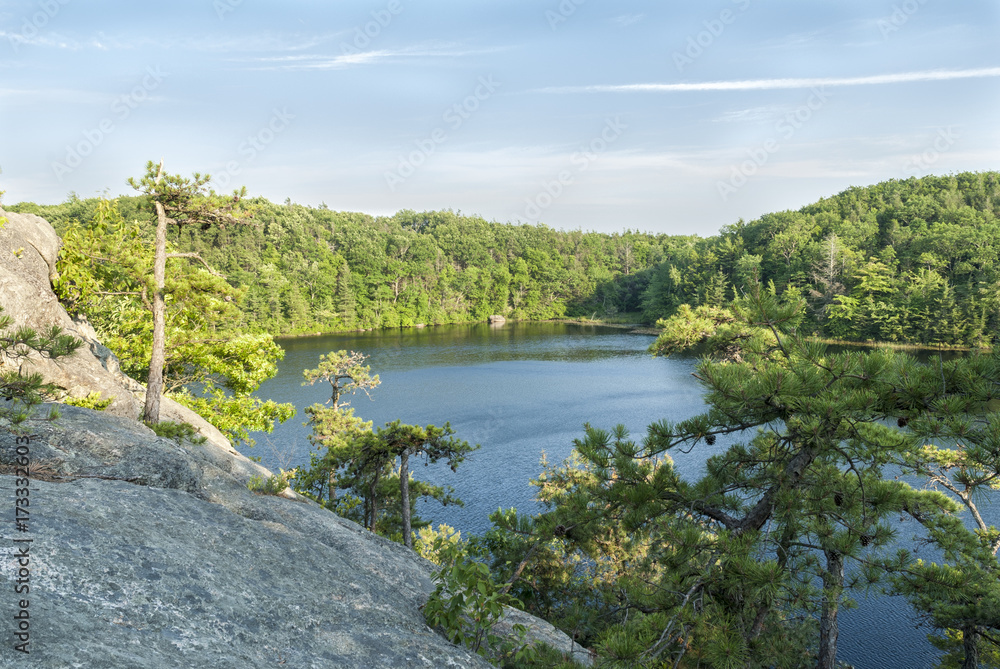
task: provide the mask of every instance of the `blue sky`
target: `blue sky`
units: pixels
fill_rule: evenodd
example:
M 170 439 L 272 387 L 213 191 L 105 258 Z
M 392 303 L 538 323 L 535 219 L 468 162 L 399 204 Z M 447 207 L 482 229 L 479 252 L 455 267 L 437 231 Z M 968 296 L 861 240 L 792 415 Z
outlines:
M 145 161 L 163 159 L 169 172 L 211 174 L 219 191 L 246 185 L 251 195 L 385 215 L 401 209 L 452 209 L 500 221 L 542 222 L 556 228 L 612 231 L 627 228 L 658 232 L 711 235 L 724 225 L 772 211 L 796 208 L 855 185 L 928 174 L 1000 169 L 1000 5 L 992 0 L 898 0 L 650 2 L 582 0 L 389 0 L 373 2 L 214 0 L 144 3 L 103 0 L 20 0 L 0 3 L 0 186 L 7 201 L 62 202 L 72 190 L 82 196 L 129 194 L 126 178 L 141 174 Z

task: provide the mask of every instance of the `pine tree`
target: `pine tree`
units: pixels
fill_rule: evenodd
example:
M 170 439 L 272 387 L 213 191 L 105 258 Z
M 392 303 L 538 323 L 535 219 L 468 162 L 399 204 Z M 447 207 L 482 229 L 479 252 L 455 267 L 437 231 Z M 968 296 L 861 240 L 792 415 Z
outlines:
M 20 364 L 34 354 L 53 359 L 70 355 L 82 345 L 82 341 L 70 335 L 63 334 L 60 328 L 54 326 L 40 333 L 31 328 L 14 325 L 11 317 L 2 313 L 4 308 L 0 305 L 0 419 L 8 430 L 20 433 L 24 424 L 30 417 L 32 409 L 45 400 L 55 396 L 58 389 L 53 385 L 45 382 L 40 374 L 23 374 L 20 370 Z M 0 224 L 6 221 L 0 218 Z
M 295 477 L 296 490 L 312 497 L 337 513 L 359 521 L 370 530 L 392 535 L 398 532 L 400 541 L 412 548 L 412 530 L 428 524 L 413 516 L 417 498 L 433 498 L 444 504 L 461 504 L 451 489 L 414 480 L 410 471 L 410 457 L 423 454 L 430 464 L 445 459 L 453 471 L 473 449 L 467 442 L 454 439 L 451 425 L 419 427 L 395 421 L 372 431 L 371 422 L 363 422 L 342 397 L 360 391 L 367 393 L 380 384 L 379 375 L 372 375 L 362 353 L 342 351 L 321 356 L 319 368 L 304 371 L 305 385 L 325 381 L 331 385 L 331 398 L 326 405 L 316 404 L 306 409 L 313 431 L 309 439 L 320 450 L 311 456 L 310 467 Z M 338 489 L 346 491 L 345 495 L 337 496 Z
M 146 166 L 146 173 L 139 181 L 129 177 L 128 184 L 149 197 L 157 214 L 152 271 L 153 281 L 152 289 L 146 297 L 153 316 L 152 345 L 143 418 L 147 424 L 159 422 L 160 399 L 164 386 L 163 379 L 166 345 L 166 324 L 164 292 L 166 277 L 166 262 L 168 258 L 188 258 L 199 261 L 213 274 L 218 274 L 196 253 L 167 253 L 167 226 L 199 225 L 204 228 L 244 222 L 250 213 L 238 207 L 240 200 L 245 194 L 245 189 L 236 192 L 230 197 L 221 197 L 208 190 L 210 175 L 194 174 L 190 180 L 177 175 L 164 174 L 162 161 L 157 166 L 150 160 Z
M 23 424 L 29 417 L 33 408 L 56 393 L 57 389 L 54 385 L 45 383 L 40 373 L 22 374 L 19 364 L 34 353 L 52 359 L 70 355 L 82 345 L 82 341 L 72 336 L 63 334 L 59 327 L 54 326 L 41 333 L 25 326 L 15 327 L 11 317 L 3 314 L 4 308 L 0 304 L 0 402 L 0 419 L 6 423 L 6 429 L 20 433 Z M 7 223 L 6 217 L 0 217 L 0 229 Z M 17 369 L 8 368 L 16 365 Z
M 900 419 L 921 445 L 899 461 L 904 471 L 924 477 L 932 489 L 942 491 L 949 499 L 936 507 L 912 509 L 910 514 L 927 528 L 930 540 L 941 550 L 941 564 L 918 559 L 902 553 L 895 562 L 887 563 L 898 593 L 904 594 L 930 622 L 946 632 L 936 644 L 954 652 L 954 665 L 946 658 L 944 665 L 972 669 L 990 657 L 989 666 L 996 666 L 1000 656 L 993 641 L 988 648 L 984 642 L 1000 631 L 1000 562 L 996 559 L 1000 543 L 1000 530 L 986 521 L 979 507 L 1000 481 L 1000 415 L 993 404 L 1000 393 L 1000 354 L 971 356 L 945 362 L 941 357 L 907 374 L 910 403 Z M 958 515 L 964 511 L 971 519 L 971 527 Z
M 309 440 L 319 450 L 310 456 L 310 467 L 295 478 L 296 490 L 310 496 L 331 508 L 337 507 L 338 471 L 350 462 L 356 451 L 356 441 L 371 431 L 371 424 L 354 415 L 354 409 L 342 397 L 362 390 L 370 399 L 370 391 L 380 384 L 379 376 L 371 374 L 370 366 L 363 364 L 367 356 L 359 352 L 342 350 L 320 356 L 319 367 L 303 371 L 304 386 L 326 381 L 330 385 L 331 395 L 325 404 L 316 403 L 305 409 L 312 431 Z M 352 475 L 378 479 L 381 475 L 382 467 L 372 469 L 363 467 Z M 324 491 L 327 497 L 324 503 Z
M 402 518 L 402 532 L 403 544 L 412 549 L 410 483 L 411 479 L 409 465 L 411 456 L 424 455 L 431 464 L 445 458 L 453 473 L 469 452 L 480 446 L 472 447 L 466 442 L 452 438 L 454 431 L 447 422 L 442 429 L 430 424 L 425 427 L 403 424 L 397 420 L 379 429 L 376 436 L 379 442 L 377 447 L 381 453 L 386 454 L 394 460 L 399 456 L 400 507 Z
M 803 666 L 812 654 L 819 669 L 832 669 L 836 662 L 839 610 L 851 588 L 884 580 L 892 559 L 884 553 L 894 537 L 888 518 L 904 512 L 920 517 L 941 516 L 951 508 L 940 494 L 916 490 L 883 474 L 886 466 L 918 452 L 919 435 L 903 424 L 937 424 L 945 405 L 964 416 L 974 409 L 949 395 L 933 371 L 906 356 L 880 351 L 834 353 L 797 335 L 793 326 L 804 312 L 801 301 L 784 301 L 758 286 L 724 310 L 688 309 L 669 321 L 655 348 L 664 353 L 703 343 L 718 357 L 697 367 L 710 409 L 705 414 L 677 423 L 654 423 L 642 445 L 592 428 L 575 446 L 587 475 L 560 493 L 554 509 L 536 525 L 538 542 L 546 531 L 567 538 L 594 561 L 610 561 L 613 551 L 624 550 L 632 567 L 617 579 L 619 624 L 606 626 L 595 644 L 609 655 L 643 666 L 665 660 L 678 664 L 687 652 L 704 666 Z M 705 476 L 688 482 L 674 469 L 669 453 L 714 445 L 722 437 L 736 442 L 707 460 Z M 979 373 L 996 382 L 986 369 L 954 373 L 974 385 Z M 610 525 L 620 528 L 625 538 L 600 545 Z
M 232 287 L 223 277 L 200 265 L 172 259 L 190 260 L 189 254 L 175 254 L 169 242 L 163 296 L 170 309 L 164 309 L 164 366 L 160 368 L 163 393 L 198 413 L 233 440 L 253 444 L 249 431 L 272 431 L 275 421 L 283 421 L 295 413 L 292 405 L 260 400 L 252 394 L 263 381 L 277 373 L 276 363 L 284 354 L 270 335 L 238 328 L 244 316 L 240 309 L 243 292 Z M 147 380 L 154 348 L 155 323 L 152 294 L 157 292 L 153 278 L 154 251 L 147 232 L 136 221 L 128 222 L 119 210 L 118 200 L 99 200 L 92 221 L 72 221 L 64 230 L 57 277 L 52 287 L 71 314 L 87 316 L 105 345 L 115 352 L 125 373 L 141 381 Z

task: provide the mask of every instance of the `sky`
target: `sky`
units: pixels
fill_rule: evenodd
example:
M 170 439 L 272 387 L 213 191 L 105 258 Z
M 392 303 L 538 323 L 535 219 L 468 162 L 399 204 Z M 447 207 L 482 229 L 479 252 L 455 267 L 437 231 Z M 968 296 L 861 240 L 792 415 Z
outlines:
M 713 0 L 708 2 L 564 0 L 413 0 L 343 1 L 183 0 L 160 4 L 105 0 L 0 1 L 0 183 L 5 202 L 59 203 L 74 193 L 82 197 L 132 195 L 126 179 L 143 174 L 145 162 L 162 160 L 170 173 L 208 173 L 220 193 L 245 185 L 252 196 L 370 214 L 449 209 L 502 222 L 542 223 L 558 229 L 713 235 L 724 225 L 808 204 L 853 186 L 927 175 L 1000 169 L 1000 4 L 994 0 Z

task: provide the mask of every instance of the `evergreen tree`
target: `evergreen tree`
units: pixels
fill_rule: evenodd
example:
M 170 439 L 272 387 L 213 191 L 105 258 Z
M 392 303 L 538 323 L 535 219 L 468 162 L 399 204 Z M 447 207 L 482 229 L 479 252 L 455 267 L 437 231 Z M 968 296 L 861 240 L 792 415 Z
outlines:
M 229 198 L 220 197 L 206 188 L 211 176 L 195 174 L 190 181 L 178 175 L 163 174 L 163 161 L 157 166 L 150 160 L 146 166 L 146 173 L 139 181 L 129 177 L 128 184 L 149 197 L 156 211 L 157 223 L 155 231 L 151 289 L 144 296 L 153 315 L 152 342 L 143 419 L 148 425 L 159 421 L 160 396 L 163 392 L 163 370 L 166 363 L 166 309 L 164 297 L 166 277 L 166 262 L 168 258 L 187 258 L 198 260 L 212 273 L 217 274 L 196 252 L 167 253 L 167 225 L 181 226 L 193 224 L 206 227 L 240 223 L 247 217 L 248 212 L 237 209 L 241 197 L 245 195 L 245 189 Z
M 319 367 L 304 371 L 304 386 L 326 381 L 330 386 L 331 395 L 325 404 L 316 403 L 305 409 L 312 431 L 309 440 L 318 450 L 310 455 L 310 467 L 295 477 L 296 490 L 312 497 L 333 510 L 339 503 L 335 492 L 340 485 L 338 473 L 352 458 L 357 448 L 357 440 L 371 432 L 371 424 L 354 415 L 354 409 L 341 397 L 360 391 L 370 398 L 370 391 L 380 384 L 379 376 L 370 374 L 370 366 L 363 364 L 367 356 L 359 352 L 341 350 L 320 356 Z M 355 478 L 360 476 L 366 480 L 374 478 L 373 487 L 382 473 L 382 467 L 371 468 L 366 465 L 353 474 Z
M 945 631 L 944 637 L 935 638 L 936 644 L 953 652 L 941 666 L 972 669 L 978 666 L 997 666 L 1000 657 L 995 640 L 1000 628 L 1000 562 L 996 559 L 1000 543 L 1000 529 L 986 522 L 980 508 L 1000 480 L 1000 415 L 993 404 L 1000 394 L 1000 354 L 972 356 L 946 362 L 940 358 L 910 374 L 904 390 L 913 398 L 899 419 L 922 445 L 899 460 L 904 471 L 924 477 L 932 489 L 941 491 L 951 499 L 936 508 L 911 509 L 911 514 L 927 528 L 930 539 L 941 551 L 941 563 L 921 560 L 904 553 L 886 567 L 894 574 L 894 585 L 931 623 Z M 964 511 L 971 520 L 971 528 L 959 514 Z
M 203 416 L 235 442 L 253 443 L 249 431 L 272 431 L 275 420 L 283 421 L 295 413 L 292 405 L 260 400 L 251 394 L 277 371 L 276 363 L 284 354 L 269 335 L 240 328 L 242 291 L 235 290 L 224 278 L 202 266 L 174 260 L 188 255 L 173 253 L 173 244 L 167 243 L 165 263 L 171 268 L 163 286 L 164 310 L 164 346 L 161 384 L 165 394 Z M 124 373 L 148 383 L 155 327 L 152 293 L 158 292 L 151 274 L 155 259 L 148 233 L 135 222 L 127 222 L 115 201 L 101 200 L 94 217 L 85 225 L 74 221 L 64 231 L 54 290 L 70 313 L 87 317 L 103 341 L 118 357 Z
M 468 443 L 452 438 L 454 432 L 447 423 L 442 429 L 432 425 L 421 427 L 395 421 L 373 432 L 370 423 L 357 418 L 343 396 L 361 391 L 367 394 L 381 383 L 377 375 L 372 375 L 362 353 L 340 351 L 321 356 L 319 368 L 304 371 L 305 384 L 327 381 L 331 388 L 331 398 L 326 405 L 316 404 L 306 409 L 313 431 L 309 439 L 320 450 L 312 454 L 309 469 L 296 474 L 295 487 L 340 514 L 357 520 L 370 530 L 395 535 L 408 547 L 412 547 L 412 529 L 428 525 L 413 516 L 417 498 L 434 498 L 446 505 L 462 502 L 452 495 L 453 490 L 413 480 L 410 470 L 410 456 L 424 455 L 431 464 L 445 458 L 453 472 L 473 448 Z M 348 494 L 338 496 L 337 490 L 344 490 Z
M 529 525 L 503 521 L 492 544 L 516 546 L 518 532 L 530 531 L 530 538 L 505 562 L 529 561 L 522 578 L 527 588 L 536 572 L 571 581 L 573 577 L 550 566 L 551 541 L 561 541 L 564 551 L 607 568 L 608 588 L 592 586 L 583 601 L 600 615 L 588 623 L 595 632 L 595 645 L 604 655 L 635 666 L 679 665 L 686 658 L 707 667 L 801 667 L 810 655 L 819 669 L 836 666 L 839 609 L 852 588 L 885 581 L 887 573 L 919 574 L 912 562 L 886 552 L 894 540 L 889 518 L 905 512 L 918 518 L 947 519 L 954 506 L 938 493 L 917 490 L 884 474 L 887 466 L 916 456 L 933 425 L 946 440 L 949 410 L 957 420 L 978 420 L 980 405 L 965 401 L 959 382 L 978 388 L 980 401 L 992 395 L 1000 376 L 984 362 L 958 363 L 945 384 L 938 370 L 886 351 L 831 353 L 825 346 L 802 338 L 793 327 L 802 317 L 802 300 L 783 300 L 758 285 L 725 309 L 686 309 L 668 321 L 654 349 L 663 354 L 703 343 L 717 358 L 701 363 L 696 374 L 706 389 L 707 413 L 678 423 L 656 422 L 641 445 L 629 440 L 621 427 L 613 435 L 590 427 L 577 447 L 579 470 L 549 473 L 545 484 L 552 509 Z M 711 448 L 722 437 L 731 445 L 707 459 L 705 476 L 689 482 L 674 469 L 669 453 L 694 447 Z M 983 563 L 968 541 L 957 555 Z M 984 463 L 982 481 L 993 481 L 996 463 Z M 951 607 L 954 628 L 973 628 Z M 578 609 L 561 613 L 568 621 L 585 619 Z M 987 629 L 988 613 L 981 612 L 974 629 Z M 517 593 L 529 605 L 545 598 Z M 985 575 L 973 580 L 985 585 L 991 580 Z
M 75 337 L 61 333 L 61 329 L 55 326 L 41 333 L 23 326 L 14 326 L 12 318 L 4 314 L 0 304 L 0 421 L 5 429 L 21 434 L 25 422 L 30 418 L 32 409 L 42 402 L 55 397 L 58 390 L 53 384 L 45 383 L 40 373 L 24 374 L 20 371 L 20 364 L 34 354 L 54 359 L 70 355 L 84 343 Z M 6 219 L 0 218 L 0 227 Z
M 402 518 L 402 533 L 403 543 L 412 549 L 410 485 L 411 477 L 409 466 L 411 456 L 424 455 L 431 464 L 445 458 L 453 473 L 469 452 L 477 448 L 470 447 L 467 442 L 451 438 L 454 432 L 447 422 L 442 429 L 430 424 L 424 428 L 417 426 L 403 424 L 397 420 L 378 430 L 377 438 L 380 443 L 375 447 L 394 460 L 399 457 L 400 506 Z

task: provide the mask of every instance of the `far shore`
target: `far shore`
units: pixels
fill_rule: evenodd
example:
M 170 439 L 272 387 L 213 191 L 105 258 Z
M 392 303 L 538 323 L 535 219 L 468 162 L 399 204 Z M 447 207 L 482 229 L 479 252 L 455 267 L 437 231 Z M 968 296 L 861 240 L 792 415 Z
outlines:
M 888 348 L 896 350 L 969 352 L 971 351 L 986 352 L 993 350 L 989 347 L 974 347 L 939 344 L 919 344 L 899 342 L 867 341 L 853 341 L 812 336 L 808 340 L 830 345 L 872 348 Z M 641 323 L 613 323 L 597 320 L 566 318 L 568 319 L 549 319 L 536 321 L 507 319 L 506 323 L 558 323 L 616 328 L 643 335 L 657 335 L 662 331 L 657 327 Z M 363 328 L 289 334 L 273 335 L 275 340 L 342 334 L 354 334 L 379 330 L 423 329 L 443 325 L 466 325 L 479 324 L 479 321 L 472 322 L 445 324 L 417 324 L 392 328 Z M 502 328 L 502 323 L 495 325 Z

